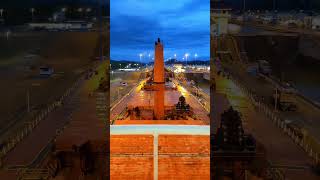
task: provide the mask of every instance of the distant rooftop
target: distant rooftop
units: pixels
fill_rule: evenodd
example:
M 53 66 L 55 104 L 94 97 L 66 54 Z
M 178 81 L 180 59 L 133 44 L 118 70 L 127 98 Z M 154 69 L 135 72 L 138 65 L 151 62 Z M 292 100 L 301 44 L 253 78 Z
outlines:
M 227 3 L 226 3 L 222 0 L 213 0 L 210 5 L 212 10 L 223 9 L 231 10 L 232 9 L 230 5 Z

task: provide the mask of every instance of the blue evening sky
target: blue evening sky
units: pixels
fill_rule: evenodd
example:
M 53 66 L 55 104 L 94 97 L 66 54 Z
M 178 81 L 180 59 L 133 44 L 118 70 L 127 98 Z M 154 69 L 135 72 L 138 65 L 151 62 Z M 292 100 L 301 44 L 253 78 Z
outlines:
M 180 60 L 186 53 L 190 54 L 188 60 L 194 60 L 194 54 L 198 54 L 197 59 L 205 60 L 209 60 L 210 56 L 210 0 L 110 0 L 110 52 L 112 60 L 132 60 L 139 61 L 139 54 L 143 53 L 142 61 L 147 62 L 151 61 L 154 54 L 154 43 L 159 36 L 164 45 L 164 53 L 165 59 L 173 57 L 175 53 Z M 152 58 L 147 57 L 150 53 Z

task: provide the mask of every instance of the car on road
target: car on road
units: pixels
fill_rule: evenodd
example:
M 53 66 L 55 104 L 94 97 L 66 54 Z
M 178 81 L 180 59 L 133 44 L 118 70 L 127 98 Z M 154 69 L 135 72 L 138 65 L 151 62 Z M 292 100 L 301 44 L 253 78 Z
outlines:
M 265 75 L 270 75 L 272 70 L 271 71 L 271 67 L 268 61 L 264 60 L 259 60 L 258 62 L 258 66 L 259 72 Z
M 279 109 L 282 111 L 294 111 L 292 112 L 297 111 L 297 107 L 294 103 L 290 102 L 280 102 L 279 105 Z
M 52 67 L 48 66 L 41 66 L 39 69 L 39 75 L 44 76 L 51 76 L 52 75 L 54 71 Z
M 121 82 L 121 85 L 124 86 L 128 86 L 128 83 L 126 82 Z

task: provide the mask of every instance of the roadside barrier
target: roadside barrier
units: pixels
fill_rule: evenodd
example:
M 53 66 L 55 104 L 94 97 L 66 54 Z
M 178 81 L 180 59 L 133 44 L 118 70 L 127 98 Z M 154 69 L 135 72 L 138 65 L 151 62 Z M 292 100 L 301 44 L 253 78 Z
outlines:
M 268 162 L 267 177 L 273 180 L 285 180 L 285 176 L 284 172 L 280 169 L 279 168 L 275 168 L 273 167 L 271 162 Z
M 229 76 L 231 81 L 247 96 L 256 109 L 257 109 L 261 112 L 262 112 L 279 128 L 287 135 L 293 140 L 293 142 L 299 146 L 313 159 L 315 164 L 319 164 L 319 156 L 320 152 L 315 149 L 312 145 L 306 141 L 306 137 L 302 137 L 295 131 L 290 127 L 288 123 L 286 123 L 284 119 L 280 117 L 279 113 L 272 109 L 260 99 L 259 100 L 258 96 L 253 93 L 241 84 L 238 80 L 231 76 Z
M 196 89 L 197 92 L 195 94 L 193 89 L 192 91 L 192 88 L 185 83 L 184 82 L 178 81 L 179 84 L 183 85 L 183 86 L 199 103 L 209 114 L 210 112 L 210 96 L 209 96 L 201 89 L 200 88 L 196 88 Z
M 59 98 L 59 100 L 52 103 L 48 105 L 45 109 L 41 110 L 39 114 L 35 116 L 33 120 L 28 122 L 27 123 L 20 131 L 10 137 L 3 146 L 0 151 L 0 167 L 4 166 L 3 165 L 3 160 L 6 155 L 20 142 L 34 130 L 41 121 L 45 119 L 48 115 L 50 113 L 56 109 L 69 97 L 71 93 L 73 93 L 83 79 L 82 75 L 71 87 L 67 89 L 63 95 Z

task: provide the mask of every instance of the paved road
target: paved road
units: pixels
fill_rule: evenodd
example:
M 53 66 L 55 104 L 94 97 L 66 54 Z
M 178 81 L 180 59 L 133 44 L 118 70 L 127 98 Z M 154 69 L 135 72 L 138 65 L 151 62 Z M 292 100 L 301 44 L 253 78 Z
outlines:
M 115 104 L 114 107 L 111 107 L 110 117 L 110 121 L 112 121 L 120 114 L 124 111 L 127 106 L 127 105 L 132 99 L 132 98 L 135 94 L 134 90 L 135 91 L 137 92 L 140 91 L 141 87 L 139 86 L 134 86 L 132 90 L 121 98 L 118 103 Z
M 195 96 L 194 96 L 188 91 L 184 88 L 178 87 L 178 89 L 181 93 L 186 98 L 186 102 L 191 106 L 194 113 L 198 119 L 200 119 L 208 125 L 210 124 L 210 119 L 208 115 L 209 113 L 204 107 L 198 100 Z M 210 102 L 209 100 L 206 102 Z
M 125 86 L 121 85 L 120 81 L 115 81 L 117 82 L 110 82 L 110 100 L 111 98 L 110 103 L 112 105 L 114 103 L 126 94 L 134 87 L 136 83 L 125 81 L 123 81 L 128 83 L 129 84 Z
M 48 144 L 50 140 L 54 138 L 56 134 L 56 130 L 64 126 L 64 124 L 70 120 L 71 115 L 72 111 L 76 108 L 77 103 L 79 100 L 79 91 L 75 91 L 69 98 L 65 99 L 64 106 L 60 107 L 53 112 L 48 115 L 45 119 L 41 121 L 37 127 L 23 140 L 10 152 L 7 155 L 4 159 L 4 163 L 6 167 L 19 166 L 26 166 L 30 164 L 34 160 L 44 147 Z
M 315 175 L 310 171 L 310 167 L 312 164 L 312 159 L 304 152 L 302 148 L 297 145 L 285 134 L 277 127 L 273 124 L 271 120 L 266 117 L 263 113 L 259 113 L 250 102 L 249 100 L 233 82 L 225 78 L 218 76 L 216 77 L 217 87 L 217 92 L 224 93 L 226 94 L 230 104 L 234 106 L 238 111 L 242 113 L 243 119 L 243 124 L 246 132 L 253 134 L 256 139 L 264 145 L 267 151 L 267 158 L 274 164 L 279 166 L 298 167 L 309 167 L 305 169 L 294 169 L 290 168 L 285 170 L 286 178 L 289 179 L 319 179 L 320 177 Z
M 299 100 L 296 101 L 298 108 L 297 112 L 279 112 L 282 118 L 285 119 L 290 120 L 296 123 L 300 126 L 308 130 L 310 134 L 320 141 L 320 132 L 319 134 L 320 121 L 318 121 L 320 115 L 319 112 L 315 110 L 315 107 L 311 107 L 311 105 L 303 102 Z M 252 92 L 260 97 L 264 98 L 266 104 L 273 108 L 273 106 L 270 102 L 274 89 L 274 87 L 267 81 L 261 78 L 253 77 L 247 74 L 243 69 L 239 68 L 241 66 L 237 63 L 228 65 L 228 70 L 232 75 L 232 76 L 237 78 L 244 86 Z
M 43 120 L 39 123 L 37 127 L 24 139 L 19 143 L 16 146 L 12 151 L 10 151 L 4 159 L 4 165 L 7 167 L 22 166 L 26 166 L 30 164 L 35 159 L 42 149 L 46 147 L 51 140 L 56 136 L 56 130 L 62 128 L 72 117 L 72 112 L 80 107 L 81 98 L 87 98 L 89 94 L 93 89 L 97 88 L 99 81 L 104 72 L 105 72 L 103 68 L 106 64 L 100 64 L 98 67 L 99 75 L 93 75 L 91 79 L 87 80 L 81 79 L 79 84 L 71 94 L 64 100 L 63 105 L 52 112 Z

